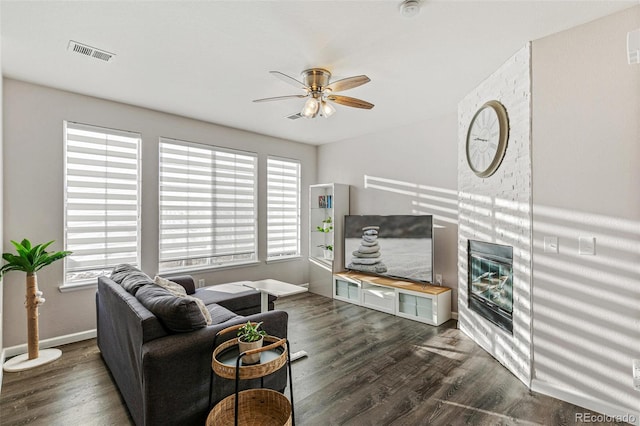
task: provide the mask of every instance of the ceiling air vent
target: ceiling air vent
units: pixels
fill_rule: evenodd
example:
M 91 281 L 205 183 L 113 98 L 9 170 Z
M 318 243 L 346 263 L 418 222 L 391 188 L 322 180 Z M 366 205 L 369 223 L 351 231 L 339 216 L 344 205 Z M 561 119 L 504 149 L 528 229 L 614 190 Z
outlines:
M 287 116 L 286 118 L 293 120 L 294 120 L 298 119 L 302 117 L 301 113 L 297 113 Z
M 102 50 L 71 40 L 70 41 L 68 47 L 68 51 L 75 53 L 94 58 L 107 62 L 111 61 L 115 55 L 115 54 Z

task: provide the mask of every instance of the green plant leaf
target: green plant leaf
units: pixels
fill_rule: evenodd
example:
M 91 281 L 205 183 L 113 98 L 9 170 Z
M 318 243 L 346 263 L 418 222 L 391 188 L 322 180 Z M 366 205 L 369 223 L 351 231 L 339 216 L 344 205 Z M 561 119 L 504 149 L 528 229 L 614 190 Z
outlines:
M 70 251 L 60 251 L 62 252 L 57 252 L 50 255 L 45 253 L 46 257 L 44 255 L 37 265 L 35 265 L 35 271 L 37 271 L 48 265 L 69 255 L 73 253 Z
M 30 251 L 31 249 L 31 243 L 28 239 L 24 238 L 21 244 L 27 251 Z
M 55 241 L 52 240 L 47 243 L 38 245 L 37 246 L 33 248 L 32 252 L 34 253 L 34 259 L 38 259 L 43 253 L 46 254 L 46 253 L 45 249 Z
M 262 322 L 258 323 L 254 326 L 249 320 L 248 322 L 238 329 L 237 335 L 242 341 L 247 342 L 254 342 L 259 340 L 263 337 L 266 336 L 266 332 L 262 330 L 257 330 L 262 324 Z
M 11 242 L 14 246 L 15 247 L 18 254 L 26 258 L 28 255 L 29 250 L 22 244 L 12 240 Z M 25 241 L 29 243 L 27 239 L 23 240 L 23 244 Z

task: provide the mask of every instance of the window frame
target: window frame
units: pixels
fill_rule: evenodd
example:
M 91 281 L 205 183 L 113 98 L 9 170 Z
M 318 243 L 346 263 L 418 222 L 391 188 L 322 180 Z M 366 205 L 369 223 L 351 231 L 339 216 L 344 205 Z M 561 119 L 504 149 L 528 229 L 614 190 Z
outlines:
M 105 127 L 91 124 L 81 123 L 64 119 L 63 124 L 63 190 L 64 194 L 63 199 L 63 243 L 64 249 L 73 251 L 69 244 L 70 237 L 69 214 L 70 187 L 69 182 L 69 128 L 82 131 L 83 130 L 99 133 L 105 136 L 122 137 L 136 139 L 135 146 L 135 248 L 135 263 L 128 262 L 137 267 L 141 265 L 141 201 L 142 187 L 141 183 L 142 173 L 142 160 L 141 156 L 142 144 L 142 133 Z M 102 268 L 103 272 L 91 277 L 74 279 L 69 279 L 69 275 L 74 270 L 67 265 L 73 258 L 73 254 L 64 258 L 63 265 L 63 283 L 59 290 L 66 291 L 96 285 L 98 277 L 108 275 L 107 271 L 111 270 L 117 263 L 112 265 L 106 264 L 86 271 L 96 271 Z M 103 240 L 107 242 L 107 236 Z M 105 205 L 109 203 L 105 200 Z
M 259 212 L 258 203 L 259 199 L 258 184 L 258 154 L 254 152 L 229 148 L 166 137 L 160 137 L 158 147 L 158 268 L 158 272 L 170 274 L 206 270 L 216 270 L 259 264 L 258 229 L 258 218 Z M 171 182 L 163 182 L 163 145 L 171 145 L 184 148 L 191 148 L 209 151 L 214 157 L 216 153 L 223 154 L 228 154 L 247 157 L 252 159 L 252 167 L 253 173 L 250 177 L 253 181 L 252 190 L 252 197 L 253 212 L 251 225 L 253 229 L 253 252 L 249 252 L 250 258 L 226 261 L 217 261 L 220 256 L 212 253 L 208 256 L 199 256 L 170 260 L 163 256 L 163 212 L 167 210 L 163 205 L 163 186 Z M 213 175 L 217 172 L 213 162 L 209 164 L 209 170 Z M 162 265 L 171 262 L 182 262 L 182 264 L 174 266 Z M 209 212 L 211 213 L 211 220 L 215 222 L 214 214 L 216 209 L 212 208 Z M 201 259 L 203 263 L 188 264 Z M 235 253 L 230 256 L 239 256 L 243 253 Z M 211 223 L 212 231 L 215 227 L 215 223 Z M 216 240 L 212 238 L 211 243 L 215 244 Z M 214 196 L 212 191 L 209 195 Z M 186 225 L 187 230 L 190 225 Z
M 266 232 L 266 262 L 273 262 L 298 259 L 302 258 L 301 246 L 302 248 L 302 205 L 301 201 L 302 197 L 302 162 L 298 159 L 288 158 L 272 155 L 267 155 L 266 180 Z M 271 183 L 270 179 L 269 166 L 270 161 L 292 164 L 296 164 L 297 168 L 295 177 L 296 181 L 296 225 L 296 248 L 295 253 L 276 255 L 270 255 L 269 242 L 270 244 L 270 222 L 269 218 L 270 214 L 270 189 Z

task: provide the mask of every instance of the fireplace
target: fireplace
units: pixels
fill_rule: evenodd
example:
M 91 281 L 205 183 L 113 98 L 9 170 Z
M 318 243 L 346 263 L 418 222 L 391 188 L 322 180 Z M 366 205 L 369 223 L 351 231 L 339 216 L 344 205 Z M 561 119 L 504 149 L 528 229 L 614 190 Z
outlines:
M 513 333 L 513 275 L 512 271 L 513 259 L 513 247 L 470 240 L 468 240 L 468 302 L 469 308 L 506 331 Z

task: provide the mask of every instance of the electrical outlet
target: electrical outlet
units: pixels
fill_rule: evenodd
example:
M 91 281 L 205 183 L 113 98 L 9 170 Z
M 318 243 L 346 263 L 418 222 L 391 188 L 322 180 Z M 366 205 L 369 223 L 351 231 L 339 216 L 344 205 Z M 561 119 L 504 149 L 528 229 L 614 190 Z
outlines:
M 636 391 L 640 391 L 640 359 L 633 359 L 632 364 L 633 386 Z
M 587 237 L 579 236 L 579 255 L 596 255 L 596 241 L 595 237 Z
M 435 276 L 436 284 L 441 285 L 443 285 L 443 279 L 441 274 L 436 274 Z
M 556 236 L 545 236 L 544 239 L 544 252 L 546 253 L 550 253 L 557 254 L 558 252 L 558 237 Z
M 205 279 L 199 279 L 198 282 L 198 287 L 200 288 L 205 286 Z

